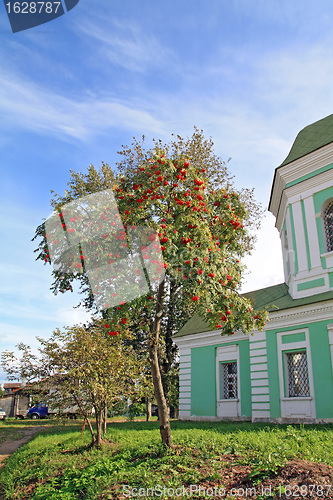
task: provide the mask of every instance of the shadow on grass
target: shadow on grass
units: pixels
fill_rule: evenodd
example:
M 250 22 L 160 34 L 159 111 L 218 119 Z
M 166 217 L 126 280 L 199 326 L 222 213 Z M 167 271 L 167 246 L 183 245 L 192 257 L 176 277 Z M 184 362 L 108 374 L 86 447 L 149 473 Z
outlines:
M 254 431 L 279 429 L 284 430 L 291 427 L 298 429 L 310 430 L 314 429 L 318 432 L 325 432 L 328 430 L 333 430 L 333 424 L 280 424 L 265 422 L 261 423 L 226 421 L 192 421 L 171 419 L 171 430 L 210 430 L 221 434 L 230 433 L 241 431 Z M 20 431 L 32 427 L 40 427 L 51 432 L 74 432 L 82 429 L 83 420 L 44 419 L 42 420 L 24 420 L 8 419 L 4 421 L 0 421 L 0 434 L 6 431 Z M 147 422 L 142 420 L 130 420 L 124 421 L 108 420 L 107 429 L 121 430 L 156 431 L 159 427 L 159 421 L 157 420 Z M 95 424 L 92 419 L 92 425 L 95 430 Z M 86 427 L 85 433 L 88 431 Z
M 325 432 L 328 430 L 333 431 L 333 424 L 288 424 L 290 423 L 281 424 L 266 422 L 255 422 L 255 423 L 243 421 L 244 422 L 237 422 L 229 420 L 231 421 L 197 422 L 195 421 L 172 421 L 171 424 L 172 429 L 187 429 L 210 430 L 221 433 L 227 433 L 241 431 L 249 431 L 270 430 L 277 429 L 286 430 L 287 428 L 291 428 L 309 430 L 315 429 L 317 431 Z
M 285 430 L 288 428 L 292 427 L 296 429 L 302 429 L 309 430 L 314 429 L 318 431 L 324 432 L 328 430 L 333 430 L 333 424 L 281 424 L 265 422 L 258 422 L 254 423 L 245 421 L 241 422 L 229 421 L 198 421 L 176 420 L 170 419 L 171 430 L 210 430 L 221 434 L 242 431 L 253 431 L 278 429 Z M 159 428 L 159 421 L 153 422 L 111 422 L 107 425 L 109 429 L 129 430 L 150 430 L 154 431 Z

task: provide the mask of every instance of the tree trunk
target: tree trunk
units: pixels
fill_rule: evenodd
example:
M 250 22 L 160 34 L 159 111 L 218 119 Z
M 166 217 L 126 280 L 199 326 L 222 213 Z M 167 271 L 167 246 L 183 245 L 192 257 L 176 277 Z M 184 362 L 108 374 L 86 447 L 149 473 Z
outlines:
M 96 407 L 95 409 L 96 415 L 96 440 L 94 444 L 96 447 L 100 447 L 102 440 L 102 426 L 104 410 L 103 408 L 102 410 L 98 408 L 98 412 Z
M 151 417 L 151 413 L 152 407 L 151 400 L 148 396 L 146 399 L 146 421 L 148 422 Z
M 166 326 L 165 335 L 166 360 L 163 367 L 166 374 L 172 366 L 176 350 L 176 348 L 173 343 L 172 339 L 174 324 L 174 320 L 175 316 L 174 312 L 176 308 L 177 298 L 177 293 L 178 287 L 176 283 L 172 279 L 170 286 L 170 298 L 168 312 L 168 318 Z
M 86 423 L 86 419 L 84 416 L 84 420 L 83 423 L 81 427 L 81 436 L 82 436 L 85 430 Z
M 106 403 L 104 407 L 103 418 L 103 434 L 106 434 L 107 424 L 107 405 Z
M 159 286 L 155 317 L 152 332 L 149 339 L 149 357 L 156 401 L 157 401 L 160 425 L 160 432 L 162 440 L 162 443 L 169 447 L 172 447 L 171 435 L 171 431 L 167 406 L 163 388 L 159 364 L 158 357 L 158 352 L 160 332 L 160 328 L 162 313 L 162 307 L 164 292 L 164 279 Z
M 96 439 L 93 428 L 92 427 L 90 420 L 87 418 L 86 420 L 92 437 L 92 445 L 94 445 L 96 440 Z
M 93 428 L 87 414 L 84 409 L 84 408 L 79 399 L 73 391 L 72 393 L 72 397 L 73 395 L 74 400 L 79 407 L 81 411 L 84 416 L 85 420 L 85 422 L 87 422 L 91 435 L 92 439 L 92 445 L 94 445 L 96 440 Z

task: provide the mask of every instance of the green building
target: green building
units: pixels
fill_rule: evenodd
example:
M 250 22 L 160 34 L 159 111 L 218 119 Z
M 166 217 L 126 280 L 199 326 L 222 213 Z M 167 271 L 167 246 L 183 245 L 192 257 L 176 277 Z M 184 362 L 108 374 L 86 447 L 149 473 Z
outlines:
M 262 332 L 256 331 L 250 336 L 239 332 L 231 337 L 222 337 L 220 330 L 212 331 L 198 315 L 194 315 L 173 338 L 180 351 L 180 387 L 179 414 L 181 419 L 212 420 L 226 418 L 283 422 L 333 422 L 333 114 L 304 128 L 298 135 L 285 161 L 276 169 L 270 198 L 269 209 L 276 218 L 276 227 L 280 233 L 286 282 L 244 294 L 257 310 L 268 306 L 270 320 Z

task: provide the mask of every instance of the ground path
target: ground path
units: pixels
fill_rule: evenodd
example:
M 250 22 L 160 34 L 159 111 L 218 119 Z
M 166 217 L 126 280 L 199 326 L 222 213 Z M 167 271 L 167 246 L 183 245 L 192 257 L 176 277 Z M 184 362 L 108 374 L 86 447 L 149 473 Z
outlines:
M 34 435 L 43 429 L 43 427 L 30 427 L 28 428 L 22 429 L 23 436 L 17 440 L 13 440 L 9 439 L 5 441 L 0 444 L 0 471 L 5 466 L 4 460 L 10 456 L 13 453 L 21 446 L 25 444 L 31 440 Z M 1 492 L 1 484 L 0 486 L 0 500 L 5 500 Z
M 41 427 L 31 427 L 22 429 L 23 436 L 18 440 L 13 440 L 9 439 L 0 444 L 0 470 L 4 465 L 3 461 L 7 458 L 21 446 L 26 443 L 38 432 L 43 429 Z

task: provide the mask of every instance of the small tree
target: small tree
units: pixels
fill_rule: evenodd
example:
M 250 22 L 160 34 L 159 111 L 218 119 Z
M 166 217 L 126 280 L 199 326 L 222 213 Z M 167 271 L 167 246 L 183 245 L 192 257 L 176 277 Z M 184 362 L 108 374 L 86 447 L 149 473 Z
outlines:
M 166 146 L 157 140 L 152 149 L 145 149 L 142 143 L 135 140 L 131 148 L 123 147 L 121 162 L 117 164 L 118 174 L 114 175 L 109 166 L 104 164 L 98 173 L 91 165 L 87 175 L 73 172 L 65 198 L 57 195 L 51 203 L 57 210 L 70 201 L 102 189 L 113 188 L 125 228 L 146 225 L 157 231 L 164 259 L 165 276 L 157 288 L 151 287 L 147 296 L 103 310 L 103 317 L 120 329 L 125 325 L 133 327 L 142 337 L 147 347 L 156 400 L 159 408 L 160 430 L 163 443 L 171 447 L 171 433 L 164 387 L 168 384 L 166 375 L 174 363 L 175 349 L 172 345 L 171 335 L 196 311 L 215 329 L 221 329 L 222 335 L 232 335 L 237 329 L 246 332 L 263 328 L 267 313 L 253 311 L 250 302 L 239 294 L 243 268 L 240 259 L 253 248 L 254 240 L 250 230 L 258 226 L 261 213 L 260 207 L 254 202 L 252 190 L 236 191 L 225 163 L 214 154 L 212 141 L 204 139 L 202 132 L 195 130 L 193 136 L 187 140 L 178 137 Z M 79 279 L 86 307 L 93 307 L 93 295 L 85 273 L 78 276 L 54 272 L 53 290 L 64 292 L 72 287 L 72 280 Z M 36 237 L 41 237 L 37 258 L 49 261 L 44 225 L 37 227 Z
M 49 340 L 38 339 L 42 346 L 40 350 L 44 375 L 47 381 L 43 386 L 50 389 L 50 394 L 47 398 L 48 404 L 64 408 L 76 404 L 79 408 L 88 424 L 91 433 L 93 445 L 100 446 L 102 441 L 103 425 L 106 414 L 106 410 L 125 398 L 141 393 L 141 376 L 136 356 L 130 344 L 130 336 L 128 331 L 111 331 L 109 326 L 99 320 L 95 320 L 89 327 L 81 326 L 68 327 L 63 330 L 56 329 Z M 96 423 L 96 433 L 91 425 L 92 409 Z
M 0 361 L 1 366 L 6 373 L 8 380 L 23 380 L 29 383 L 38 379 L 40 372 L 40 363 L 38 357 L 33 354 L 30 346 L 21 342 L 16 345 L 17 350 L 19 351 L 19 355 L 17 355 L 12 351 L 2 351 Z

